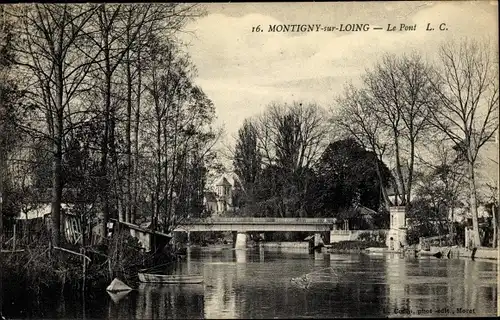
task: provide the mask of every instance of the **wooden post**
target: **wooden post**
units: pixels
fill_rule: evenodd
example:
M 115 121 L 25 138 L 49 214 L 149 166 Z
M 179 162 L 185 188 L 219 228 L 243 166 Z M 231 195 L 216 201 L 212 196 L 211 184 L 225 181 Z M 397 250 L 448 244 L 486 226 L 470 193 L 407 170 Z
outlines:
M 16 223 L 14 219 L 13 232 L 13 251 L 17 250 L 16 249 Z
M 83 282 L 82 288 L 83 296 L 85 293 L 85 289 L 86 271 L 86 266 L 85 253 L 85 249 L 83 248 L 82 247 L 81 252 L 83 255 L 82 259 L 83 267 L 83 278 L 82 282 Z
M 1 319 L 5 318 L 3 316 L 2 310 L 3 310 L 3 274 L 3 268 L 0 268 L 0 317 Z M 0 249 L 0 259 L 2 258 L 2 254 Z M 1 219 L 1 215 L 0 217 Z
M 80 250 L 82 255 L 83 269 L 82 289 L 82 309 L 83 319 L 85 319 L 85 307 L 86 309 L 85 302 L 85 295 L 86 275 L 86 262 L 85 247 L 81 246 L 83 247 Z M 83 238 L 82 241 L 83 242 L 84 242 Z
M 110 280 L 113 279 L 113 274 L 111 262 L 111 257 L 108 257 L 108 268 L 109 278 Z

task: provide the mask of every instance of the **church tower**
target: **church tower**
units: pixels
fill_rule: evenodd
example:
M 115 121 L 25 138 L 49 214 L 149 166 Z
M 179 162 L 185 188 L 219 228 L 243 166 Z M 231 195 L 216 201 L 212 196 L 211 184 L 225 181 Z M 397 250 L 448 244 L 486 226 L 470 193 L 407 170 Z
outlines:
M 218 213 L 229 211 L 232 209 L 232 186 L 226 178 L 227 177 L 223 177 L 216 185 L 217 199 L 217 208 Z

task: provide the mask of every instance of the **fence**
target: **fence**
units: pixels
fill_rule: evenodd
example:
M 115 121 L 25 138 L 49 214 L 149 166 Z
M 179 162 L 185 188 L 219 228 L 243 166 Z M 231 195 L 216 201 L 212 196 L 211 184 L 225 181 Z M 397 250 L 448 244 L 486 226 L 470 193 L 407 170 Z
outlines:
M 14 219 L 4 221 L 3 230 L 4 237 L 3 238 L 4 243 L 0 244 L 1 249 L 15 250 L 16 248 L 20 249 L 41 239 L 49 239 L 48 229 L 50 216 L 43 217 L 32 219 Z M 98 242 L 97 234 L 93 232 L 90 223 L 87 224 L 85 230 L 82 229 L 82 224 L 78 216 L 71 215 L 65 215 L 64 219 L 61 219 L 61 224 L 62 230 L 61 234 L 67 242 L 73 244 L 82 243 L 83 239 L 83 233 L 85 233 L 85 243 L 90 243 L 94 244 Z
M 4 221 L 3 230 L 4 236 L 3 240 L 4 242 L 1 246 L 3 250 L 3 248 L 15 250 L 35 241 L 37 241 L 42 235 L 47 233 L 44 218 L 36 218 L 38 219 L 22 220 L 8 220 Z

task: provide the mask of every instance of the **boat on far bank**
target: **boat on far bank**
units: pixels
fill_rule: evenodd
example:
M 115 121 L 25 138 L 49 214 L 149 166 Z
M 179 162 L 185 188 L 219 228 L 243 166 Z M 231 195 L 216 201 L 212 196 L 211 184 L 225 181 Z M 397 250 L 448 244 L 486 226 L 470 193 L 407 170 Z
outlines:
M 202 283 L 204 279 L 202 275 L 194 275 L 190 274 L 186 275 L 169 275 L 149 273 L 138 273 L 139 281 L 145 283 L 151 283 L 174 284 L 197 284 Z

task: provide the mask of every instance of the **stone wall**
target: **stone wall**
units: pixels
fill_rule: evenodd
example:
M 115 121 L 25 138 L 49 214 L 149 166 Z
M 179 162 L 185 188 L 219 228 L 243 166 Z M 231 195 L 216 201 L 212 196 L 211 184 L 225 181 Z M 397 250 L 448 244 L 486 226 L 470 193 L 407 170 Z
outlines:
M 304 249 L 308 249 L 309 247 L 309 242 L 263 242 L 259 244 L 260 247 L 267 248 L 291 248 Z
M 334 230 L 330 231 L 330 243 L 337 243 L 343 241 L 353 241 L 358 240 L 360 234 L 366 233 L 370 233 L 374 235 L 376 235 L 382 232 L 386 234 L 387 234 L 388 230 Z

